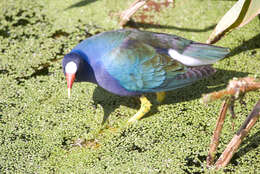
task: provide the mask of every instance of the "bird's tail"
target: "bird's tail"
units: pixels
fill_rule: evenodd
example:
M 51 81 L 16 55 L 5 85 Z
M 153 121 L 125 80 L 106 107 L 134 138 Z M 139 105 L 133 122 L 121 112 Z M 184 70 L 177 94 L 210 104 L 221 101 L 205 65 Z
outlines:
M 191 56 L 196 58 L 211 59 L 211 60 L 220 59 L 224 58 L 230 51 L 229 48 L 221 47 L 208 44 L 198 43 L 194 42 L 187 47 L 185 49 L 183 52 L 184 55 Z
M 181 51 L 183 52 L 178 52 L 175 50 L 171 49 L 169 50 L 169 54 L 172 58 L 177 60 L 185 65 L 190 66 L 196 66 L 207 65 L 212 64 L 219 60 L 223 58 L 230 52 L 229 49 L 229 48 L 220 47 L 212 45 L 194 42 L 193 42 L 190 44 Z

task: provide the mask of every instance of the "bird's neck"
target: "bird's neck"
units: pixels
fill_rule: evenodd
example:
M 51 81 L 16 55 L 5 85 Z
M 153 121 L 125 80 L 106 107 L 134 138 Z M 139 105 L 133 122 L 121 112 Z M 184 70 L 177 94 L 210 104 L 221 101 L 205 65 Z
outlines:
M 97 83 L 93 69 L 89 63 L 88 60 L 88 58 L 82 53 L 72 51 L 71 54 L 75 54 L 75 56 L 77 56 L 80 60 L 81 58 L 81 63 L 79 64 L 78 71 L 76 78 L 77 81 L 80 82 L 86 81 L 87 82 L 91 82 L 96 84 Z
M 89 63 L 85 61 L 84 63 L 84 67 L 82 68 L 78 77 L 78 81 L 84 81 L 91 82 L 96 84 L 97 83 L 94 72 L 92 68 Z

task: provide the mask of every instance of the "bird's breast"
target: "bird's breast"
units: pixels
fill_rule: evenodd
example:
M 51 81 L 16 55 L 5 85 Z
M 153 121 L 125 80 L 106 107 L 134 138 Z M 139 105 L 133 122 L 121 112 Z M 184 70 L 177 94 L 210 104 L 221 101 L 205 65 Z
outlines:
M 138 95 L 142 94 L 140 92 L 130 91 L 126 90 L 115 78 L 108 73 L 102 65 L 102 64 L 98 63 L 100 64 L 96 64 L 94 68 L 95 76 L 98 85 L 108 91 L 117 95 L 124 96 L 131 96 Z

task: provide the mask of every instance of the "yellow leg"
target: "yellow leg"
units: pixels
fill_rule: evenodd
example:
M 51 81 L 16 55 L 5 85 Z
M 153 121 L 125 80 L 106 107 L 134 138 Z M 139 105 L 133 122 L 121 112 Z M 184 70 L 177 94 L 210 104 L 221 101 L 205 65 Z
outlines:
M 156 92 L 157 102 L 161 103 L 165 98 L 166 94 L 165 92 Z
M 152 105 L 148 99 L 143 95 L 140 98 L 141 103 L 141 107 L 137 113 L 132 117 L 128 120 L 128 123 L 133 123 L 137 121 L 143 117 L 146 113 L 150 111 L 150 108 Z

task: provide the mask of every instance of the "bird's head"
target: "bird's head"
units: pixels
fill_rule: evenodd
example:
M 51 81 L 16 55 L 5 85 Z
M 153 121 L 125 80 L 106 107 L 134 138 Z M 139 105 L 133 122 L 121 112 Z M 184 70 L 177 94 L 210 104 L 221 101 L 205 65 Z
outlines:
M 70 97 L 72 86 L 74 82 L 75 79 L 77 79 L 77 77 L 80 71 L 82 64 L 84 64 L 83 61 L 84 61 L 79 54 L 75 53 L 68 53 L 70 54 L 65 55 L 62 61 L 63 71 L 66 77 L 67 83 L 68 93 L 68 97 Z

